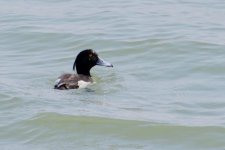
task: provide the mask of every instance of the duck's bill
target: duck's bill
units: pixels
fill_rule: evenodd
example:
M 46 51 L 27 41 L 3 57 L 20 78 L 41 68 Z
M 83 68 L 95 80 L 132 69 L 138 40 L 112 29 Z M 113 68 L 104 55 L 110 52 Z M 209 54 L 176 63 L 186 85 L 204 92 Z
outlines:
M 99 58 L 96 64 L 97 65 L 109 67 L 113 67 L 114 66 L 110 63 L 100 58 Z

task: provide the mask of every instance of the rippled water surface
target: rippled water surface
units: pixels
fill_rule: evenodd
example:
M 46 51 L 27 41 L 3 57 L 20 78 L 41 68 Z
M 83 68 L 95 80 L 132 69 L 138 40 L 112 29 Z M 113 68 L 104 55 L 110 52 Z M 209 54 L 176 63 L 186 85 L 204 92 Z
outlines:
M 225 148 L 225 22 L 224 18 L 225 10 L 225 2 L 221 0 L 128 0 L 89 1 L 73 0 L 42 0 L 38 1 L 18 0 L 1 1 L 0 4 L 0 150 L 50 150 L 73 149 L 107 149 L 111 150 L 126 149 L 160 149 L 164 150 L 203 149 L 221 150 Z M 71 73 L 74 60 L 79 51 L 87 48 L 91 48 L 97 51 L 100 56 L 113 64 L 114 68 L 95 67 L 90 71 L 96 83 L 85 89 L 62 91 L 52 89 L 55 79 L 61 74 L 67 72 Z

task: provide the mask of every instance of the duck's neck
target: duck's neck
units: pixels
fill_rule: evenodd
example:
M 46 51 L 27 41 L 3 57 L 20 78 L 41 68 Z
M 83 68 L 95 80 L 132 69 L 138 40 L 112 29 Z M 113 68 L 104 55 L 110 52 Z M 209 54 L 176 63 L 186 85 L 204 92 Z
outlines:
M 77 74 L 83 74 L 81 75 L 91 76 L 90 73 L 90 69 L 92 68 L 88 67 L 87 67 L 76 65 L 76 68 Z

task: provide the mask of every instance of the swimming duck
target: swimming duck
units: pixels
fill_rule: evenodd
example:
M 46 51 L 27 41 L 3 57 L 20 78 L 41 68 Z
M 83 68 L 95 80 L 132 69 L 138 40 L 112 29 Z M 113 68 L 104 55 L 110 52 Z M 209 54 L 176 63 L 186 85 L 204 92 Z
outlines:
M 62 90 L 73 89 L 83 88 L 87 86 L 88 84 L 93 83 L 93 80 L 90 74 L 90 69 L 96 65 L 97 65 L 109 67 L 113 67 L 113 65 L 111 63 L 107 62 L 99 57 L 97 53 L 93 50 L 91 49 L 87 49 L 82 51 L 77 55 L 77 56 L 73 65 L 73 69 L 74 71 L 76 67 L 77 74 L 69 74 L 67 73 L 62 75 L 55 81 L 55 85 L 54 88 Z

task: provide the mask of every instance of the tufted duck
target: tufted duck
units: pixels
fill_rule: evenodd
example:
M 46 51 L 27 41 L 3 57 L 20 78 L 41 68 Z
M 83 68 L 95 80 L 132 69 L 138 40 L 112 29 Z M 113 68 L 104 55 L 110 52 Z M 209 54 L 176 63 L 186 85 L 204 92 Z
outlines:
M 93 79 L 91 77 L 90 73 L 90 69 L 96 65 L 104 66 L 109 67 L 113 67 L 113 65 L 112 64 L 107 62 L 100 58 L 96 52 L 91 49 L 86 49 L 88 50 L 84 50 L 79 53 L 76 58 L 73 66 L 73 70 L 75 70 L 76 67 L 77 74 L 69 74 L 67 73 L 62 75 L 55 81 L 55 85 L 54 88 L 62 90 L 71 89 L 83 88 L 87 86 L 88 84 L 93 83 Z

